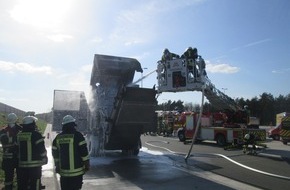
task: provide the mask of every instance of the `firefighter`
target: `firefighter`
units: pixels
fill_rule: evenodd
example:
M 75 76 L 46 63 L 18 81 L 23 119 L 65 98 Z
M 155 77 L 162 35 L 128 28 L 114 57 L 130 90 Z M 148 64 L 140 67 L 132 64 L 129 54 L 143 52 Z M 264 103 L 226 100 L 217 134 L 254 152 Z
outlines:
M 198 58 L 198 67 L 200 75 L 201 76 L 206 76 L 207 75 L 206 70 L 205 71 L 206 65 L 204 59 L 203 60 L 202 56 L 199 55 Z
M 7 119 L 8 124 L 5 128 L 0 131 L 0 140 L 3 148 L 2 167 L 3 171 L 4 169 L 5 179 L 5 183 L 4 181 L 5 186 L 5 190 L 12 190 L 13 186 L 13 182 L 14 176 L 15 171 L 18 172 L 18 165 L 17 160 L 18 162 L 17 155 L 17 149 L 16 142 L 17 134 L 21 131 L 22 127 L 16 123 L 18 119 L 17 115 L 15 113 L 12 113 L 8 114 Z
M 76 190 L 81 189 L 83 182 L 83 175 L 90 169 L 89 156 L 87 146 L 85 139 L 81 133 L 76 130 L 76 126 L 75 119 L 71 115 L 67 115 L 63 118 L 62 125 L 62 132 L 57 135 L 53 141 L 52 148 L 52 153 L 54 160 L 56 173 L 60 173 L 60 182 L 62 190 Z
M 27 116 L 23 118 L 22 128 L 23 127 L 22 131 L 17 135 L 18 153 L 19 162 L 18 183 L 18 190 L 37 190 L 41 188 L 41 179 L 42 165 L 47 164 L 47 152 L 45 147 L 44 138 L 36 129 L 36 124 L 37 118 L 33 116 Z
M 244 137 L 244 142 L 243 151 L 244 155 L 248 150 L 248 145 L 252 145 L 253 148 L 252 149 L 250 152 L 251 154 L 253 149 L 255 155 L 256 153 L 256 136 L 254 134 L 250 133 L 251 134 L 247 133 Z
M 165 48 L 163 52 L 163 54 L 161 60 L 162 62 L 172 60 L 174 58 L 179 58 L 180 56 L 176 54 L 171 52 L 166 48 Z
M 196 60 L 198 57 L 198 53 L 197 48 L 188 47 L 182 55 L 181 58 L 190 59 Z
M 192 73 L 194 77 L 195 80 L 197 76 L 196 60 L 198 57 L 198 53 L 197 48 L 188 47 L 182 55 L 181 58 L 186 59 L 188 71 L 189 71 L 189 74 Z

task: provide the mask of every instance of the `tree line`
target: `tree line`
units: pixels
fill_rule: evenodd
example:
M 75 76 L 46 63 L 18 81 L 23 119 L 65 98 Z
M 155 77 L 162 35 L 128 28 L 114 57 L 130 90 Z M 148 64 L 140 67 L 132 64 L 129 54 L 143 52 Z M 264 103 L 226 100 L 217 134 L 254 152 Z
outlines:
M 253 97 L 252 99 L 236 98 L 235 101 L 237 105 L 243 108 L 247 106 L 250 111 L 250 116 L 255 117 L 259 117 L 261 125 L 276 125 L 276 114 L 284 112 L 290 112 L 290 94 L 286 95 L 287 96 L 280 95 L 276 97 L 269 93 L 264 93 L 258 97 Z M 167 100 L 169 101 L 161 104 L 158 104 L 157 109 L 158 110 L 170 111 L 174 110 L 183 112 L 184 111 L 200 111 L 200 104 L 186 103 L 180 100 L 176 101 Z M 206 112 L 212 112 L 223 111 L 208 102 L 205 102 L 202 109 Z

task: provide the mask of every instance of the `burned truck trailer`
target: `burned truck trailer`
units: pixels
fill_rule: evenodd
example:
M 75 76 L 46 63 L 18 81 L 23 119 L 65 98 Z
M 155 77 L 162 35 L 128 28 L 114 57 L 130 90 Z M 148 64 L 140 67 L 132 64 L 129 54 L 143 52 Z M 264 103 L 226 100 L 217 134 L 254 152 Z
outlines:
M 58 90 L 54 90 L 52 118 L 53 119 L 52 126 L 52 130 L 58 132 L 62 131 L 62 120 L 64 116 L 69 115 L 73 116 L 76 120 L 77 127 L 78 131 L 83 132 L 81 133 L 86 133 L 88 129 L 89 117 L 90 117 L 88 105 L 84 92 L 80 91 Z
M 91 155 L 99 155 L 105 150 L 121 150 L 124 152 L 131 152 L 136 155 L 138 154 L 141 147 L 141 143 L 140 138 L 141 134 L 145 132 L 156 131 L 156 123 L 157 117 L 155 113 L 155 109 L 157 104 L 156 95 L 157 91 L 155 89 L 145 88 L 139 88 L 137 84 L 132 84 L 134 77 L 135 71 L 139 72 L 143 72 L 141 65 L 136 59 L 96 54 L 94 58 L 94 63 L 92 71 L 91 80 L 90 84 L 92 88 L 93 97 L 90 102 L 91 116 L 92 118 L 90 126 L 90 148 Z

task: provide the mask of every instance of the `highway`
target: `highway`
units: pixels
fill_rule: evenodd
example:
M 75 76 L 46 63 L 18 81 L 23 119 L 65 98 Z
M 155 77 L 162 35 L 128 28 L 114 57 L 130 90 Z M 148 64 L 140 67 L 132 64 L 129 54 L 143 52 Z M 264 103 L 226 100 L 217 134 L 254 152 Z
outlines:
M 264 143 L 268 146 L 264 150 L 262 147 L 257 156 L 249 155 L 244 155 L 240 149 L 225 150 L 221 147 L 216 146 L 216 144 L 212 142 L 206 142 L 195 144 L 193 145 L 192 154 L 189 160 L 185 163 L 188 165 L 194 166 L 203 170 L 251 185 L 263 189 L 288 189 L 290 182 L 290 145 L 284 145 L 278 141 L 270 141 Z M 143 136 L 142 137 L 143 146 L 151 150 L 163 152 L 166 156 L 173 158 L 176 156 L 185 157 L 189 150 L 191 144 L 186 144 L 179 142 L 178 138 L 174 137 L 150 136 L 151 135 Z
M 84 175 L 84 179 L 83 190 L 96 189 L 101 189 L 105 190 L 112 189 L 117 190 L 130 189 L 137 190 L 144 189 L 148 190 L 155 189 L 167 190 L 184 189 L 223 189 L 227 190 L 234 189 L 248 190 L 267 189 L 272 189 L 287 190 L 290 185 L 290 175 L 289 168 L 290 160 L 289 145 L 286 146 L 279 142 L 267 142 L 268 148 L 264 150 L 257 156 L 244 155 L 241 150 L 234 150 L 226 151 L 222 148 L 217 146 L 211 142 L 200 143 L 193 146 L 191 157 L 185 162 L 185 156 L 188 152 L 190 144 L 184 144 L 179 141 L 177 137 L 168 137 L 145 135 L 141 135 L 142 145 L 143 146 L 138 156 L 123 156 L 120 151 L 106 151 L 105 155 L 101 157 L 91 157 L 91 170 Z M 48 126 L 44 134 L 46 138 L 46 145 L 49 160 L 47 165 L 43 165 L 42 180 L 47 189 L 59 190 L 59 175 L 54 173 L 53 164 L 53 160 L 51 154 L 51 142 L 56 134 L 51 131 L 51 125 Z

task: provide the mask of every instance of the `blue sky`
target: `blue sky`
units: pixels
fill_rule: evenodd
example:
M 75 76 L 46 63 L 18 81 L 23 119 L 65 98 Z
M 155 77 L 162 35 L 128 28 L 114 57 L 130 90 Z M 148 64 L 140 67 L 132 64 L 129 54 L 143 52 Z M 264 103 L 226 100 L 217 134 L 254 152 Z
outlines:
M 85 91 L 88 99 L 89 85 L 94 54 L 103 54 L 137 58 L 145 69 L 144 75 L 156 69 L 156 63 L 160 58 L 165 47 L 180 55 L 189 46 L 196 47 L 206 61 L 206 70 L 211 81 L 218 89 L 223 90 L 229 97 L 250 99 L 265 92 L 270 93 L 275 97 L 289 95 L 290 81 L 290 1 L 286 0 L 163 0 L 60 0 L 0 0 L 0 74 L 1 78 L 0 95 L 0 102 L 7 104 L 26 111 L 47 112 L 53 107 L 53 93 L 54 89 Z M 180 100 L 197 104 L 201 102 L 201 92 L 186 92 L 184 93 L 163 93 L 158 98 L 159 103 L 169 100 Z M 157 82 L 155 73 L 143 80 L 143 86 L 150 88 Z M 141 77 L 141 73 L 135 73 L 136 80 Z

